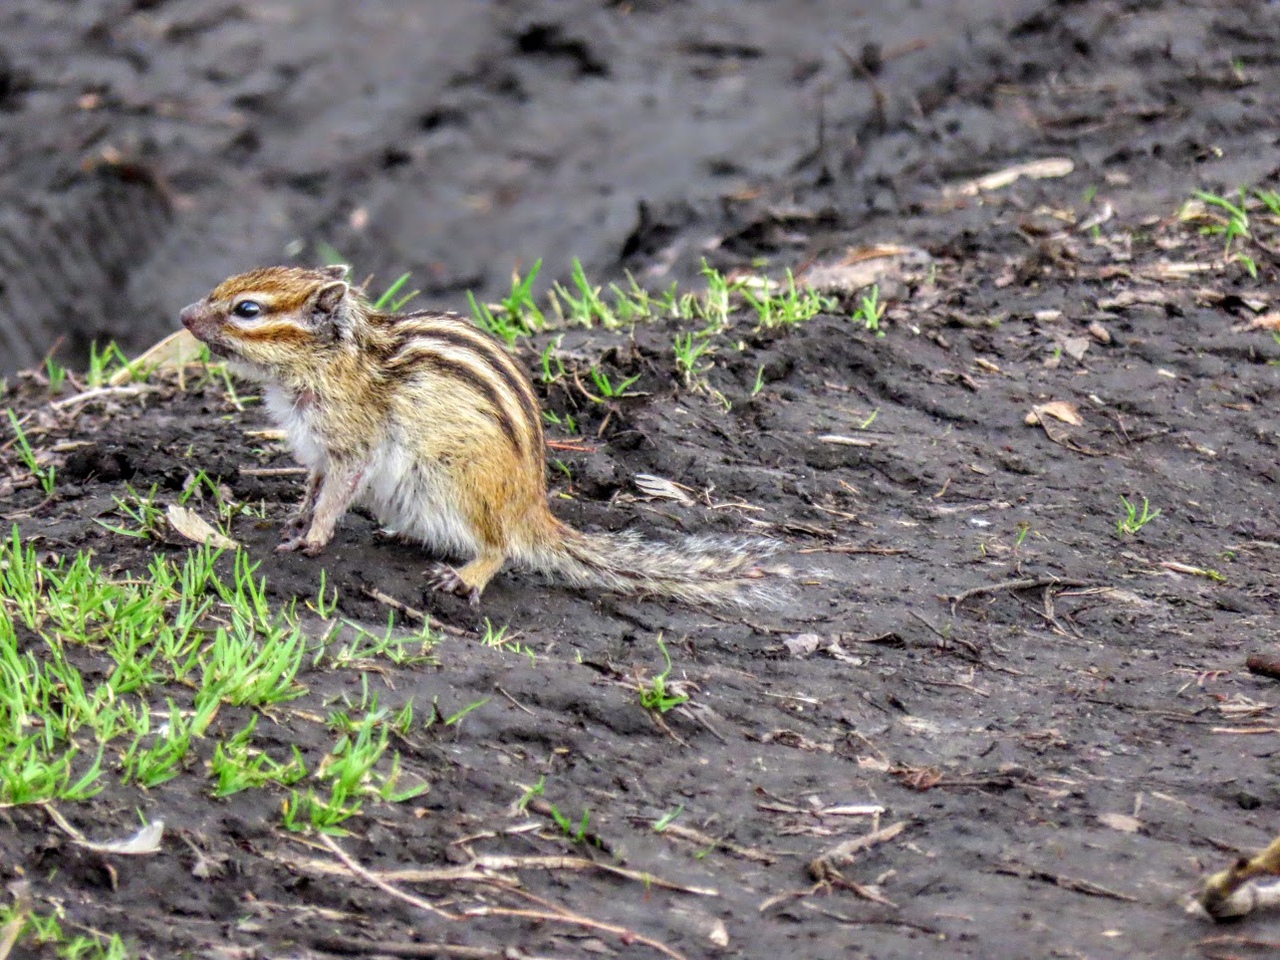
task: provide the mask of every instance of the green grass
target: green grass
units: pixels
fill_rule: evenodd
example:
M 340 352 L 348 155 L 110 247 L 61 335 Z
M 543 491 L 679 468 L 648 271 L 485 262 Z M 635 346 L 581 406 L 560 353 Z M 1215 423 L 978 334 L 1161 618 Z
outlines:
M 614 383 L 608 374 L 598 367 L 593 365 L 588 371 L 599 396 L 590 396 L 594 402 L 603 402 L 632 395 L 627 392 L 628 388 L 640 379 L 638 374 Z
M 349 620 L 340 620 L 340 625 L 346 628 L 348 639 L 336 639 L 319 650 L 314 665 L 318 666 L 322 659 L 333 667 L 364 669 L 383 659 L 397 666 L 410 666 L 433 662 L 431 651 L 438 638 L 426 627 L 419 633 L 406 633 L 395 625 L 394 614 L 389 613 L 385 630 L 374 632 Z
M 294 791 L 283 805 L 285 829 L 297 831 L 311 827 L 326 833 L 341 835 L 347 832 L 340 825 L 358 814 L 366 800 L 374 798 L 390 802 L 401 802 L 420 795 L 428 788 L 423 783 L 404 790 L 396 790 L 401 775 L 399 753 L 393 754 L 389 772 L 381 774 L 374 769 L 386 752 L 392 731 L 391 715 L 386 710 L 376 709 L 376 700 L 372 708 L 357 724 L 344 715 L 339 725 L 346 728 L 332 750 L 322 759 L 312 778 L 327 785 L 327 790 Z
M 540 355 L 541 382 L 550 385 L 565 379 L 568 373 L 566 366 L 559 352 L 563 341 L 563 334 L 553 341 L 549 342 Z
M 773 284 L 767 281 L 758 285 L 744 285 L 739 288 L 740 295 L 757 314 L 759 326 L 764 329 L 794 327 L 809 320 L 823 312 L 830 312 L 836 309 L 835 300 L 810 289 L 798 288 L 792 272 L 787 270 L 785 284 Z
M 154 483 L 146 495 L 140 495 L 131 485 L 126 484 L 127 495 L 123 497 L 112 495 L 116 513 L 132 525 L 127 526 L 122 524 L 110 524 L 98 518 L 94 521 L 104 528 L 119 535 L 143 539 L 163 539 L 165 531 L 165 511 L 155 503 L 159 485 Z
M 473 320 L 513 348 L 521 338 L 552 327 L 626 329 L 638 323 L 667 320 L 686 321 L 696 324 L 704 337 L 720 333 L 729 328 L 732 315 L 742 307 L 755 311 L 759 326 L 767 328 L 793 326 L 837 307 L 834 299 L 798 285 L 789 270 L 784 281 L 774 282 L 760 276 L 730 279 L 703 261 L 701 271 L 707 288 L 700 293 L 679 290 L 674 283 L 658 294 L 646 290 L 629 273 L 625 284 L 598 285 L 590 282 L 580 261 L 574 258 L 568 284 L 555 283 L 546 296 L 547 310 L 540 308 L 532 288 L 543 264 L 540 259 L 526 276 L 513 275 L 511 292 L 495 304 L 481 304 L 472 293 L 468 295 Z M 544 352 L 543 382 L 554 382 L 560 372 Z
M 520 642 L 514 637 L 508 636 L 508 626 L 497 627 L 486 617 L 485 624 L 485 632 L 481 638 L 481 643 L 485 646 L 515 652 L 528 658 L 532 666 L 536 666 L 536 653 L 526 644 Z
M 399 757 L 385 757 L 392 722 L 411 720 L 412 708 L 392 716 L 373 705 L 311 773 L 299 753 L 274 758 L 252 745 L 260 711 L 278 707 L 308 692 L 300 676 L 309 668 L 360 669 L 381 658 L 407 664 L 424 657 L 437 638 L 425 631 L 407 635 L 390 627 L 379 635 L 331 618 L 305 624 L 295 601 L 282 604 L 270 596 L 258 566 L 241 550 L 230 556 L 204 546 L 170 556 L 155 554 L 142 574 L 104 570 L 87 551 L 68 558 L 49 557 L 23 541 L 16 526 L 0 547 L 0 805 L 85 801 L 113 782 L 152 790 L 182 775 L 204 778 L 215 797 L 255 788 L 283 789 L 310 779 L 318 784 L 285 808 L 288 821 L 330 830 L 357 812 L 369 797 L 395 802 L 414 794 L 396 789 Z M 221 710 L 236 706 L 256 711 L 240 728 L 225 733 L 217 722 Z M 336 597 L 322 582 L 313 610 L 335 613 Z
M 86 386 L 90 389 L 98 389 L 109 385 L 114 376 L 123 371 L 128 371 L 128 381 L 142 381 L 146 379 L 147 372 L 126 356 L 116 343 L 110 342 L 100 349 L 96 343 L 90 343 L 90 353 L 89 364 L 85 379 Z
M 545 328 L 546 321 L 533 296 L 532 288 L 541 268 L 542 260 L 537 260 L 529 274 L 522 278 L 514 271 L 511 293 L 499 303 L 491 306 L 479 303 L 473 293 L 469 291 L 467 295 L 473 319 L 478 326 L 505 342 L 508 347 L 514 347 L 518 340 Z
M 410 279 L 411 274 L 407 272 L 399 276 L 372 304 L 373 308 L 378 311 L 390 313 L 397 313 L 412 300 L 420 295 L 420 290 L 415 289 L 405 294 L 400 292 Z
M 709 336 L 704 332 L 690 332 L 677 333 L 673 342 L 673 349 L 677 371 L 685 385 L 693 390 L 705 386 L 704 375 L 712 368 L 706 356 L 712 352 L 712 344 Z
M 548 296 L 552 311 L 561 323 L 587 327 L 601 327 L 611 330 L 623 329 L 640 322 L 651 322 L 663 319 L 692 319 L 700 316 L 702 304 L 696 295 L 679 292 L 674 282 L 661 293 L 652 293 L 645 289 L 628 272 L 626 285 L 610 284 L 607 290 L 589 282 L 580 261 L 575 258 L 572 266 L 570 286 L 555 284 Z
M 0 942 L 4 942 L 7 935 L 12 934 L 12 943 L 22 947 L 29 947 L 41 951 L 39 956 L 55 956 L 63 960 L 128 960 L 132 956 L 118 935 L 109 935 L 92 929 L 81 935 L 67 934 L 57 916 L 44 914 L 34 911 L 22 896 L 18 896 L 15 903 L 0 909 Z M 17 956 L 29 956 L 25 951 Z M 52 954 L 43 948 L 53 949 Z
M 576 843 L 594 843 L 599 841 L 591 835 L 589 828 L 589 808 L 584 808 L 581 818 L 577 821 L 564 814 L 554 805 L 548 802 L 544 808 L 568 838 Z M 545 798 L 545 775 L 540 777 L 537 783 L 525 789 L 521 796 L 515 803 L 515 809 L 525 813 L 531 801 L 537 798 Z
M 1224 244 L 1223 258 L 1227 263 L 1237 262 L 1244 266 L 1250 277 L 1256 279 L 1258 274 L 1257 260 L 1246 249 L 1258 248 L 1275 255 L 1274 241 L 1280 226 L 1280 192 L 1241 186 L 1232 194 L 1217 194 L 1202 190 L 1194 191 L 1194 199 L 1203 204 L 1203 211 L 1184 206 L 1182 216 L 1186 219 L 1209 220 L 1200 229 L 1201 234 L 1222 237 Z
M 56 485 L 56 470 L 52 465 L 42 466 L 27 437 L 21 422 L 13 409 L 7 407 L 6 411 L 14 432 L 19 456 L 33 477 L 37 480 L 47 497 L 53 497 Z
M 665 669 L 648 681 L 641 681 L 638 685 L 640 704 L 646 709 L 665 713 L 690 700 L 687 695 L 673 692 L 667 683 L 672 669 L 672 661 L 660 633 L 656 641 L 665 663 Z
M 216 744 L 211 766 L 211 773 L 216 782 L 213 792 L 214 797 L 226 797 L 242 791 L 272 784 L 291 786 L 306 777 L 308 771 L 300 750 L 294 745 L 291 759 L 286 762 L 278 762 L 252 744 L 258 718 L 255 714 L 247 725 L 224 742 Z
M 1148 498 L 1143 497 L 1141 509 L 1122 496 L 1121 498 L 1125 513 L 1117 522 L 1117 534 L 1122 538 L 1127 535 L 1135 534 L 1161 514 L 1160 509 L 1150 510 Z
M 880 321 L 886 308 L 879 300 L 879 290 L 878 285 L 872 285 L 867 293 L 862 296 L 858 307 L 854 312 L 851 319 L 856 323 L 861 323 L 867 331 L 875 332 L 879 336 L 885 335 L 880 326 Z
M 55 361 L 52 355 L 45 357 L 45 366 L 50 396 L 59 394 L 68 377 L 67 369 Z
M 575 418 L 571 415 L 567 414 L 561 415 L 550 409 L 543 409 L 542 416 L 545 423 L 551 424 L 559 427 L 569 434 L 575 434 L 579 433 L 579 426 Z
M 624 331 L 640 323 L 672 322 L 681 327 L 673 334 L 672 351 L 675 373 L 687 389 L 706 394 L 729 410 L 730 400 L 708 380 L 719 352 L 750 350 L 747 338 L 728 336 L 737 321 L 754 322 L 755 330 L 784 330 L 798 327 L 822 313 L 833 313 L 840 308 L 839 300 L 801 285 L 789 269 L 781 280 L 771 280 L 762 275 L 726 275 L 703 261 L 700 269 L 706 287 L 698 292 L 682 291 L 674 283 L 657 294 L 644 289 L 629 273 L 624 284 L 597 285 L 588 278 L 580 261 L 573 259 L 569 282 L 553 284 L 545 299 L 545 310 L 532 290 L 543 263 L 539 259 L 527 275 L 513 274 L 511 293 L 496 303 L 484 304 L 468 293 L 473 321 L 514 350 L 522 340 L 540 331 L 575 327 Z M 617 383 L 596 364 L 578 366 L 563 349 L 564 334 L 542 347 L 537 364 L 538 377 L 544 385 L 563 384 L 576 389 L 590 401 L 603 405 L 625 395 L 635 376 Z M 886 306 L 880 300 L 878 287 L 872 286 L 850 315 L 853 322 L 878 336 L 884 335 L 881 325 Z M 757 396 L 764 386 L 761 370 L 749 395 Z

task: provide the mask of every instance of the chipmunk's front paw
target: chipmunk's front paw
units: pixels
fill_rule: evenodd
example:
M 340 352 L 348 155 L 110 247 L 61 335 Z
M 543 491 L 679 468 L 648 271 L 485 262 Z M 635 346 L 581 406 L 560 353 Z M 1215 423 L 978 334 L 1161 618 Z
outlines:
M 295 536 L 287 536 L 281 540 L 275 549 L 277 553 L 287 553 L 300 551 L 305 547 L 306 543 L 305 538 L 300 535 Z
M 443 563 L 436 563 L 427 569 L 426 576 L 428 586 L 438 591 L 455 595 L 467 600 L 470 606 L 478 608 L 480 596 L 480 589 L 467 584 L 453 567 Z
M 284 542 L 300 540 L 309 528 L 310 518 L 303 516 L 292 516 L 281 528 L 282 547 Z
M 303 534 L 284 538 L 276 547 L 276 552 L 283 553 L 300 552 L 309 557 L 318 556 L 325 548 L 328 543 L 307 539 Z

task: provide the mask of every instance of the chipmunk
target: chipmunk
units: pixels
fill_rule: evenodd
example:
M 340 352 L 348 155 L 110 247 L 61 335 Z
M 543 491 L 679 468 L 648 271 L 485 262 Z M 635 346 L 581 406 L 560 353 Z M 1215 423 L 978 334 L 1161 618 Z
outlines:
M 430 585 L 477 604 L 482 591 L 506 560 L 583 585 L 629 594 L 659 595 L 711 606 L 747 606 L 777 602 L 779 591 L 758 563 L 777 549 L 775 542 L 760 539 L 692 537 L 671 545 L 645 540 L 632 533 L 585 534 L 556 519 L 548 505 L 540 408 L 527 375 L 499 343 L 458 315 L 434 312 L 387 314 L 374 311 L 360 289 L 346 283 L 345 265 L 314 269 L 271 267 L 228 278 L 202 300 L 181 310 L 181 323 L 236 372 L 264 383 L 265 408 L 286 433 L 293 453 L 309 472 L 304 496 L 276 549 L 318 555 L 332 539 L 337 523 L 351 505 L 365 505 L 384 526 L 443 555 L 473 558 L 459 569 L 437 562 L 427 571 Z

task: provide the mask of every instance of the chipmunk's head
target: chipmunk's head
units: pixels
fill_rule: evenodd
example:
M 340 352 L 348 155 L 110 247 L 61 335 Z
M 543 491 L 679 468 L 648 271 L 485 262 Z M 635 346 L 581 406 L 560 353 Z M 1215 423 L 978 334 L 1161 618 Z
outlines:
M 347 266 L 330 266 L 317 269 L 270 267 L 241 274 L 223 281 L 206 298 L 183 309 L 179 317 L 184 326 L 216 355 L 243 362 L 249 372 L 287 369 L 293 364 L 313 362 L 318 352 L 352 342 L 353 327 L 364 307 L 360 294 L 346 283 Z

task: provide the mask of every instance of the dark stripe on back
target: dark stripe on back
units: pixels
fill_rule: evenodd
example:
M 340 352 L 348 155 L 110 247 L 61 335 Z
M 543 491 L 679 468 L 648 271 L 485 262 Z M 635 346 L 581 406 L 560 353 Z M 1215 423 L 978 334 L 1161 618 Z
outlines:
M 417 351 L 396 361 L 394 365 L 400 369 L 427 368 L 440 375 L 451 377 L 470 386 L 487 401 L 492 416 L 518 452 L 524 451 L 518 430 L 502 403 L 498 391 L 481 375 L 465 363 L 427 351 Z
M 471 350 L 481 355 L 502 379 L 510 392 L 515 396 L 527 421 L 536 427 L 540 427 L 540 410 L 526 378 L 503 348 L 478 331 L 473 333 L 467 330 L 442 327 L 405 336 L 406 346 L 410 339 L 424 338 Z

